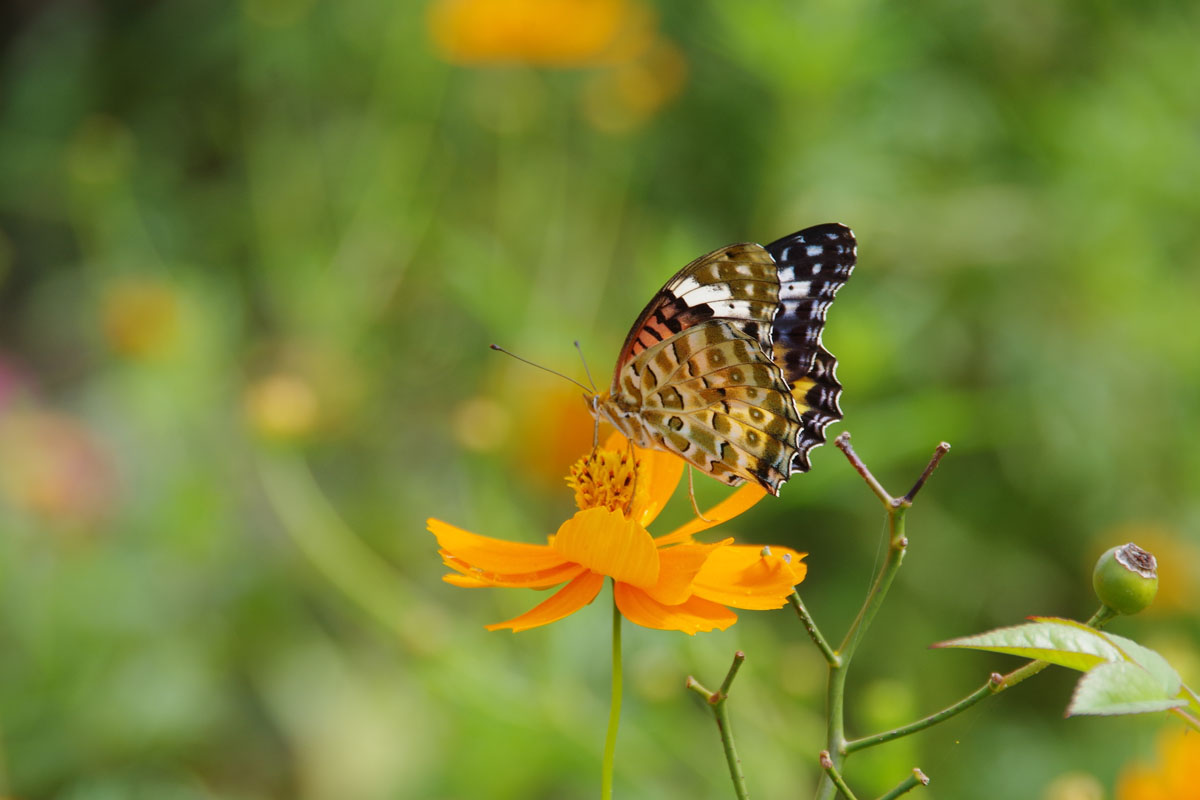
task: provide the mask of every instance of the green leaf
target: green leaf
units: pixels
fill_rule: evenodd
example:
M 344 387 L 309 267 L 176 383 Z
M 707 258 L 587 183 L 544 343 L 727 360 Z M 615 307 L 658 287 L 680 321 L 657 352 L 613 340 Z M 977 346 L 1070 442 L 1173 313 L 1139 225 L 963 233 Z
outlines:
M 1072 700 L 1067 710 L 1067 715 L 1109 715 L 1132 714 L 1163 711 L 1186 705 L 1187 700 L 1170 693 L 1158 677 L 1137 664 L 1123 661 L 1099 665 L 1085 674 L 1078 683 Z
M 1101 663 L 1127 660 L 1122 650 L 1094 629 L 1061 620 L 1043 618 L 1037 621 L 1022 625 L 997 629 L 989 632 L 942 642 L 932 646 L 983 650 L 1010 654 L 1044 660 L 1054 664 L 1085 672 Z
M 1117 635 L 1096 630 L 1076 621 L 1049 617 L 1034 617 L 1035 622 L 1047 622 L 1071 626 L 1083 632 L 1094 634 L 1108 642 L 1122 654 L 1122 661 L 1133 663 L 1143 668 L 1162 684 L 1170 697 L 1179 695 L 1183 687 L 1181 677 L 1162 656 L 1130 639 Z

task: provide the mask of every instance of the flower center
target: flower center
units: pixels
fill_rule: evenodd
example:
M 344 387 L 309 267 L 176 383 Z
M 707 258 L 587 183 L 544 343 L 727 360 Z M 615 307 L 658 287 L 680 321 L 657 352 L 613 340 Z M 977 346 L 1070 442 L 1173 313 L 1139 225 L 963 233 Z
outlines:
M 628 515 L 637 497 L 645 496 L 646 488 L 638 485 L 636 478 L 638 459 L 631 450 L 616 451 L 604 449 L 597 449 L 571 466 L 567 480 L 568 485 L 574 490 L 576 503 L 579 509 L 604 508 Z

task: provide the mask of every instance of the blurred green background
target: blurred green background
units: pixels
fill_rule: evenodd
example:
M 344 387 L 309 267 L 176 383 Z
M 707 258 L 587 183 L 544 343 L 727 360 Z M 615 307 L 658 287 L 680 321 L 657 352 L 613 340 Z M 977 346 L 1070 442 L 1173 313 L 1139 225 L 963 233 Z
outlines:
M 941 439 L 955 446 L 909 516 L 909 558 L 851 676 L 850 731 L 860 736 L 944 706 L 1017 661 L 979 653 L 927 651 L 928 643 L 1047 613 L 1084 618 L 1094 610 L 1089 570 L 1102 549 L 1133 539 L 1159 555 L 1164 586 L 1152 611 L 1111 627 L 1165 653 L 1193 685 L 1200 680 L 1200 498 L 1200 6 L 1193 2 L 880 3 L 863 0 L 661 3 L 639 0 L 442 0 L 431 5 L 308 0 L 27 2 L 0 5 L 0 794 L 18 798 L 583 798 L 596 796 L 608 694 L 608 595 L 565 622 L 517 635 L 482 630 L 541 599 L 523 590 L 461 590 L 444 584 L 426 516 L 504 539 L 538 541 L 574 510 L 561 476 L 592 435 L 577 388 L 488 351 L 490 341 L 579 377 L 575 338 L 603 381 L 630 322 L 667 276 L 697 255 L 732 241 L 768 241 L 816 222 L 843 221 L 859 235 L 860 265 L 833 309 L 824 341 L 839 356 L 846 422 L 861 456 L 900 494 Z M 810 796 L 823 735 L 823 665 L 790 612 L 747 614 L 730 631 L 693 637 L 628 627 L 618 797 L 730 798 L 715 727 L 682 680 L 720 681 L 736 648 L 749 654 L 730 708 L 752 794 L 765 798 Z M 1075 675 L 1054 671 L 925 734 L 850 760 L 850 782 L 872 797 L 922 766 L 930 798 L 1109 797 L 1122 766 L 1150 754 L 1166 719 L 1062 719 Z M 744 541 L 783 543 L 811 552 L 803 596 L 834 638 L 852 618 L 881 554 L 882 511 L 838 452 L 816 451 L 814 470 L 727 527 Z M 691 513 L 684 489 L 665 526 Z M 723 491 L 698 480 L 702 502 Z

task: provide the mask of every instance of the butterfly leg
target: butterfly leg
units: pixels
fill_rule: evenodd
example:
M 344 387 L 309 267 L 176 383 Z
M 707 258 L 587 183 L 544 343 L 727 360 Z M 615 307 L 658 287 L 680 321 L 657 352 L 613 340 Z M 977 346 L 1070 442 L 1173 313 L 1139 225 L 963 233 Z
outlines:
M 688 469 L 689 489 L 689 496 L 695 512 L 698 519 L 705 522 L 715 522 L 715 520 L 708 519 L 703 515 L 698 506 L 694 491 L 693 467 L 689 462 L 687 469 Z
M 638 462 L 636 453 L 632 441 L 626 439 L 629 460 L 633 467 L 633 483 L 629 495 L 629 500 L 624 509 L 626 516 L 631 516 L 633 504 L 636 497 L 637 483 L 639 477 Z

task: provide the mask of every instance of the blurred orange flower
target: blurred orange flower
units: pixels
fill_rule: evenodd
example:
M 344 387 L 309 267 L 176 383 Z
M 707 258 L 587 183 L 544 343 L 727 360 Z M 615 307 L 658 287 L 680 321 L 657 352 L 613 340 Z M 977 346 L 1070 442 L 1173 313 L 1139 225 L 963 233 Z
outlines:
M 543 589 L 566 584 L 543 603 L 513 619 L 487 626 L 488 630 L 524 630 L 560 620 L 593 601 L 607 577 L 613 578 L 615 603 L 624 617 L 644 627 L 690 633 L 726 628 L 738 620 L 731 608 L 762 610 L 782 607 L 807 573 L 802 554 L 784 547 L 735 546 L 731 538 L 707 545 L 693 541 L 694 534 L 732 518 L 753 506 L 766 494 L 758 485 L 747 485 L 698 518 L 671 533 L 655 538 L 646 529 L 671 497 L 682 475 L 684 462 L 674 455 L 638 448 L 616 433 L 602 447 L 575 463 L 567 477 L 580 510 L 541 545 L 508 542 L 471 533 L 436 519 L 428 519 L 429 530 L 437 537 L 443 562 L 454 571 L 443 577 L 448 583 L 465 587 L 501 586 Z
M 640 41 L 649 35 L 651 16 L 643 6 L 633 0 L 437 0 L 429 8 L 429 28 L 433 39 L 446 60 L 458 63 L 520 63 L 544 66 L 571 67 L 594 65 L 617 58 L 624 52 L 640 46 Z
M 592 76 L 585 88 L 582 110 L 587 121 L 599 130 L 611 133 L 623 133 L 640 125 L 681 92 L 686 80 L 688 66 L 682 52 L 673 44 L 665 40 L 658 40 L 637 59 L 621 64 Z
M 1200 800 L 1200 736 L 1192 731 L 1172 731 L 1162 737 L 1159 747 L 1159 762 L 1153 766 L 1139 764 L 1126 768 L 1118 780 L 1115 794 L 1116 800 Z
M 446 61 L 467 65 L 516 64 L 556 68 L 606 67 L 589 76 L 579 97 L 583 117 L 598 130 L 620 134 L 639 126 L 682 91 L 688 70 L 682 51 L 659 33 L 655 16 L 640 0 L 437 0 L 429 7 L 429 33 Z M 520 101 L 509 112 L 520 117 Z

